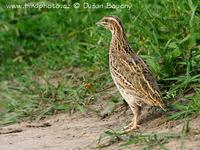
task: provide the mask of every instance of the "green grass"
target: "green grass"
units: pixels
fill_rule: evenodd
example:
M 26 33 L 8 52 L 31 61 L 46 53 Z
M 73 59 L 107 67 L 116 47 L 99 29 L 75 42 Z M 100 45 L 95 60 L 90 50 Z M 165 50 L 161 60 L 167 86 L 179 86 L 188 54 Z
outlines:
M 131 46 L 141 57 L 145 59 L 156 76 L 166 103 L 171 104 L 170 107 L 178 111 L 170 117 L 172 119 L 178 119 L 187 117 L 200 112 L 200 91 L 200 18 L 200 2 L 193 0 L 173 0 L 167 1 L 163 0 L 159 1 L 153 0 L 130 1 L 122 2 L 121 0 L 115 1 L 115 4 L 128 4 L 133 6 L 130 10 L 124 9 L 86 9 L 82 7 L 78 9 L 73 8 L 67 9 L 10 9 L 6 8 L 6 4 L 23 4 L 30 1 L 23 0 L 20 1 L 10 0 L 6 2 L 2 0 L 0 2 L 0 73 L 0 124 L 7 124 L 27 120 L 40 119 L 46 115 L 62 112 L 87 111 L 86 106 L 98 100 L 100 93 L 95 93 L 112 82 L 109 74 L 108 63 L 108 49 L 111 36 L 109 32 L 96 27 L 95 23 L 102 17 L 106 15 L 116 15 L 120 17 L 123 22 Z M 50 1 L 56 3 L 73 5 L 74 1 Z M 96 1 L 89 2 L 104 4 L 109 1 Z M 86 86 L 87 84 L 91 85 L 91 88 Z M 85 1 L 81 0 L 82 5 Z M 184 98 L 184 102 L 180 100 Z M 52 80 L 55 80 L 56 85 Z M 47 0 L 44 2 L 51 2 Z
M 142 132 L 126 133 L 126 134 L 116 131 L 107 131 L 99 137 L 98 141 L 97 148 L 100 148 L 107 147 L 113 144 L 118 143 L 120 142 L 120 146 L 123 147 L 125 147 L 129 145 L 134 144 L 137 146 L 140 146 L 140 149 L 145 150 L 157 149 L 164 150 L 169 150 L 163 145 L 175 139 L 178 140 L 180 140 L 181 143 L 180 148 L 183 149 L 184 147 L 184 142 L 185 138 L 189 132 L 190 128 L 189 127 L 189 121 L 187 120 L 185 120 L 181 131 L 176 133 L 156 133 L 156 131 L 149 133 Z

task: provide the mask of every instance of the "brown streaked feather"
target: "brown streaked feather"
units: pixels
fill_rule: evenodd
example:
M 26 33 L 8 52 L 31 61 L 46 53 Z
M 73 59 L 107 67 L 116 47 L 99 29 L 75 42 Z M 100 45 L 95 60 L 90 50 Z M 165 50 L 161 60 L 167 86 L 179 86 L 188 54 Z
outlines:
M 158 86 L 154 77 L 148 67 L 140 57 L 136 55 L 132 52 L 131 53 L 129 49 L 129 53 L 123 54 L 113 54 L 113 57 L 119 57 L 116 55 L 121 55 L 121 57 L 117 59 L 114 60 L 116 60 L 118 64 L 118 68 L 113 71 L 113 72 L 117 78 L 115 79 L 119 82 L 126 83 L 124 88 L 131 94 L 137 95 L 138 99 L 139 99 L 143 101 L 143 102 L 153 106 L 160 106 L 163 110 L 164 108 L 164 104 L 162 100 Z M 114 68 L 115 64 L 113 64 Z M 128 68 L 126 69 L 123 68 Z
M 155 78 L 151 72 L 148 68 L 148 67 L 142 59 L 138 56 L 133 53 L 132 54 L 131 56 L 135 58 L 132 58 L 132 61 L 136 62 L 131 64 L 129 63 L 130 66 L 138 67 L 140 69 L 138 69 L 140 76 L 138 76 L 138 80 L 135 81 L 139 82 L 137 83 L 142 85 L 141 88 L 142 91 L 149 91 L 145 93 L 145 95 L 147 94 L 149 99 L 146 100 L 153 101 L 152 105 L 155 106 L 159 106 L 164 109 L 164 103 L 163 103 L 159 88 L 155 79 Z

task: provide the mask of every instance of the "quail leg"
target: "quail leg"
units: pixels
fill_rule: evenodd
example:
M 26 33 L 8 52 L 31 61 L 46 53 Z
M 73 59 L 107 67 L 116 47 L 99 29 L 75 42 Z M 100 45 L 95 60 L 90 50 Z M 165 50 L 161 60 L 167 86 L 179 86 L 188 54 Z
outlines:
M 133 107 L 131 105 L 131 109 L 134 115 L 133 120 L 128 126 L 125 126 L 123 131 L 126 132 L 130 132 L 128 131 L 134 130 L 140 127 L 140 125 L 138 125 L 138 118 L 141 112 L 141 110 L 140 106 L 136 105 Z

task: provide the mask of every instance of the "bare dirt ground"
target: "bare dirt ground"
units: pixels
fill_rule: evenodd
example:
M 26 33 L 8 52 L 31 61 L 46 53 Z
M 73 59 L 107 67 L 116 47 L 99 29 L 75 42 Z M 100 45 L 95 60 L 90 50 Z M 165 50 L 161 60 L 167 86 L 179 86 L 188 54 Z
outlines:
M 95 114 L 80 114 L 76 113 L 72 115 L 66 114 L 61 114 L 53 116 L 48 117 L 42 121 L 29 123 L 24 123 L 16 124 L 0 128 L 0 150 L 58 150 L 88 150 L 92 149 L 115 150 L 136 150 L 141 149 L 145 146 L 141 144 L 134 144 L 126 146 L 121 146 L 123 141 L 116 142 L 113 144 L 103 148 L 99 148 L 97 147 L 107 140 L 100 141 L 100 144 L 98 144 L 98 139 L 103 135 L 105 131 L 112 129 L 119 130 L 126 124 L 130 117 L 126 117 L 127 115 L 131 116 L 129 111 L 120 116 L 120 115 L 116 113 L 108 117 L 103 119 Z M 164 145 L 167 149 L 174 150 L 181 149 L 181 145 L 183 150 L 200 150 L 200 118 L 197 117 L 190 120 L 189 125 L 189 131 L 187 136 L 183 139 L 172 139 Z M 147 133 L 181 133 L 183 129 L 183 125 L 182 121 L 170 121 L 163 123 L 167 118 L 160 116 L 153 119 L 149 119 L 144 122 L 143 125 L 139 131 Z M 159 149 L 159 147 L 154 147 L 151 149 Z M 134 134 L 134 132 L 130 134 Z

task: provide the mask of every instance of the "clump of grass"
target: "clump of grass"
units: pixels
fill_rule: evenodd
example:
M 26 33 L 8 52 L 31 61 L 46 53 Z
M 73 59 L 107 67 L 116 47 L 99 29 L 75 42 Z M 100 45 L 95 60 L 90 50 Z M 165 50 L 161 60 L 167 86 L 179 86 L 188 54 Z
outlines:
M 160 149 L 166 149 L 164 145 L 165 144 L 169 142 L 170 140 L 175 139 L 179 139 L 181 138 L 181 134 L 174 134 L 170 133 L 166 134 L 160 133 L 149 133 L 151 134 L 144 133 L 124 134 L 113 131 L 106 131 L 105 134 L 100 137 L 98 142 L 98 146 L 96 146 L 100 148 L 107 147 L 115 143 L 120 142 L 120 144 L 123 148 L 123 146 L 134 145 L 138 145 L 142 147 L 142 149 L 151 149 L 156 147 Z M 109 140 L 108 139 L 105 143 L 101 143 L 101 142 L 104 138 L 108 138 Z
M 172 109 L 171 107 L 170 109 L 178 111 L 173 114 L 169 116 L 169 119 L 182 119 L 187 118 L 193 115 L 199 115 L 200 113 L 200 96 L 198 92 L 196 95 L 193 95 L 186 98 L 188 99 L 183 99 L 183 101 L 179 101 L 175 103 L 172 106 L 171 104 Z M 188 101 L 189 99 L 189 103 Z
M 130 145 L 140 146 L 140 148 L 146 150 L 153 149 L 157 148 L 156 149 L 168 150 L 167 149 L 164 145 L 175 139 L 180 141 L 181 142 L 180 146 L 182 150 L 184 147 L 184 142 L 185 138 L 190 131 L 189 123 L 189 119 L 185 119 L 181 131 L 176 133 L 162 133 L 156 132 L 148 133 L 140 132 L 140 131 L 132 133 L 130 132 L 125 134 L 125 133 L 120 132 L 112 130 L 111 131 L 107 131 L 99 137 L 98 143 L 97 146 L 99 148 L 108 147 L 115 143 L 119 143 L 120 141 L 120 146 L 124 147 Z
M 36 76 L 38 77 L 29 77 L 29 81 L 26 77 L 22 77 L 16 81 L 6 81 L 1 83 L 1 99 L 5 99 L 4 106 L 5 110 L 1 113 L 0 124 L 8 124 L 12 123 L 17 122 L 21 119 L 26 120 L 41 119 L 46 115 L 50 115 L 55 114 L 59 112 L 69 112 L 80 111 L 85 112 L 87 108 L 83 106 L 96 102 L 95 99 L 98 95 L 98 93 L 95 95 L 92 91 L 99 87 L 88 80 L 82 78 L 86 77 L 82 74 L 80 74 L 75 76 L 73 72 L 71 73 L 63 71 L 60 74 L 57 72 L 49 74 L 44 74 L 46 75 L 42 77 Z M 99 78 L 95 80 L 99 82 L 103 79 Z M 81 71 L 80 69 L 75 72 L 80 73 Z

